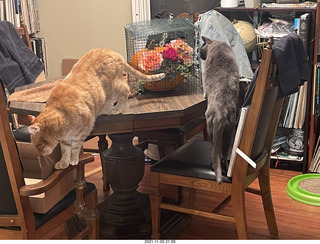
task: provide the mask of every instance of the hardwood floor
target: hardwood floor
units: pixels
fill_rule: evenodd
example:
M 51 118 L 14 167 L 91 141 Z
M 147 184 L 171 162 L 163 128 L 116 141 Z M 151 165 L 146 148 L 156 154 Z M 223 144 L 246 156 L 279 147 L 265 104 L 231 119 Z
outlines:
M 286 192 L 286 186 L 288 181 L 293 177 L 302 173 L 297 171 L 293 171 L 278 169 L 271 169 L 271 181 L 273 201 L 279 233 L 279 239 L 310 239 L 320 239 L 320 208 L 298 202 L 290 198 Z M 187 239 L 191 240 L 204 239 L 237 239 L 237 235 L 234 223 L 226 223 L 214 220 L 210 220 L 202 217 L 193 217 L 189 226 L 179 233 L 176 239 Z M 260 197 L 246 192 L 246 206 L 249 234 L 250 239 L 270 239 L 269 236 L 266 223 L 264 216 L 262 204 Z M 96 161 L 86 167 L 87 180 L 96 184 L 99 196 L 99 202 L 104 201 L 110 192 L 102 192 L 102 174 L 100 168 L 100 163 L 99 156 L 96 156 Z M 198 203 L 209 209 L 213 209 L 225 196 L 221 195 L 211 196 L 202 194 L 197 199 Z M 150 165 L 145 165 L 145 176 L 140 183 L 138 190 L 144 193 L 148 192 L 149 186 Z M 168 196 L 174 197 L 177 189 L 164 186 L 164 189 Z M 228 215 L 233 215 L 232 205 L 228 205 L 222 212 Z M 252 186 L 257 185 L 255 181 Z
M 281 169 L 270 169 L 271 187 L 274 207 L 279 233 L 279 239 L 284 240 L 313 240 L 320 239 L 320 207 L 313 206 L 301 203 L 290 198 L 286 192 L 286 186 L 288 181 L 295 176 L 301 174 L 301 172 Z M 197 216 L 192 218 L 191 223 L 177 235 L 176 239 L 184 240 L 237 239 L 236 229 L 234 224 L 200 217 Z M 260 197 L 246 192 L 246 207 L 249 237 L 251 239 L 267 240 L 270 239 Z M 98 192 L 99 203 L 105 200 L 111 192 L 103 192 L 102 187 L 102 174 L 101 169 L 100 158 L 97 154 L 95 162 L 91 163 L 86 166 L 86 179 L 96 185 Z M 225 195 L 210 195 L 200 194 L 196 203 L 207 209 L 212 209 L 226 197 Z M 150 165 L 145 165 L 145 173 L 143 178 L 139 185 L 138 192 L 147 193 L 150 189 Z M 55 231 L 48 234 L 48 239 L 67 239 L 62 225 L 61 227 Z M 163 186 L 163 190 L 168 197 L 176 197 L 176 188 L 171 188 L 167 186 Z M 233 215 L 233 210 L 230 204 L 221 211 L 227 215 Z M 252 186 L 257 186 L 257 182 L 253 182 Z M 183 194 L 188 194 L 184 190 Z

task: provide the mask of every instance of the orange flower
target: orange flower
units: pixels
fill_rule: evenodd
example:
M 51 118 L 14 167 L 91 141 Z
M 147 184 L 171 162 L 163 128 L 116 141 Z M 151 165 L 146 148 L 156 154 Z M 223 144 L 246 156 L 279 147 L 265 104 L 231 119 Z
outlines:
M 162 62 L 163 61 L 162 54 L 154 50 L 144 51 L 138 63 L 138 67 L 142 70 L 147 71 L 155 71 L 161 68 Z
M 170 46 L 176 50 L 177 51 L 182 50 L 186 53 L 192 54 L 193 52 L 193 48 L 191 47 L 185 42 L 180 39 L 178 39 L 170 41 L 169 47 Z

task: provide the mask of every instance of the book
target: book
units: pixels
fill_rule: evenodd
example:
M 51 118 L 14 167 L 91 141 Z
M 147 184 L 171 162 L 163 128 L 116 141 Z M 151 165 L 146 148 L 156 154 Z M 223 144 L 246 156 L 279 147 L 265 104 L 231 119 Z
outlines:
M 316 172 L 320 173 L 320 150 L 319 146 L 320 136 L 317 141 L 317 144 L 315 148 L 314 153 L 312 158 L 311 163 L 309 168 L 310 172 Z
M 25 0 L 21 0 L 20 4 L 21 6 L 21 12 L 20 14 L 24 24 L 27 26 L 28 32 L 30 34 L 32 33 L 31 30 L 29 18 L 28 14 L 28 10 L 27 1 Z
M 320 63 L 318 63 L 315 65 L 314 72 L 314 96 L 313 100 L 314 104 L 313 109 L 313 114 L 316 116 L 320 116 Z
M 296 111 L 298 98 L 299 94 L 299 92 L 297 92 L 293 94 L 293 101 L 291 113 L 290 117 L 289 122 L 288 128 L 293 128 L 293 125 L 295 118 L 297 115 Z
M 300 18 L 299 36 L 300 36 L 302 40 L 306 51 L 310 50 L 309 49 L 310 35 L 310 18 L 311 14 L 310 13 L 306 13 L 300 16 Z
M 46 76 L 48 75 L 47 66 L 47 62 L 46 47 L 45 38 L 32 38 L 31 41 L 32 49 L 33 51 L 39 58 L 44 64 L 45 65 L 45 69 L 44 71 Z
M 303 86 L 303 96 L 301 100 L 302 100 L 301 109 L 300 115 L 298 129 L 299 127 L 299 129 L 303 127 L 304 125 L 306 115 L 307 99 L 308 85 L 307 83 L 309 82 L 305 82 Z
M 294 21 L 294 29 L 297 29 L 297 34 L 299 34 L 300 24 L 300 18 L 295 18 Z
M 320 63 L 317 63 L 317 67 L 316 71 L 317 75 L 316 82 L 316 95 L 315 93 L 316 97 L 315 97 L 316 99 L 316 109 L 315 114 L 316 116 L 320 116 Z
M 4 4 L 4 0 L 0 0 L 0 21 L 6 20 L 5 19 Z
M 293 100 L 294 94 L 289 95 L 290 98 L 288 106 L 286 115 L 285 120 L 284 127 L 288 128 L 291 114 L 293 104 Z
M 304 83 L 299 89 L 299 96 L 297 104 L 295 120 L 294 121 L 293 128 L 297 129 L 301 129 L 303 127 L 305 114 L 306 104 L 306 99 L 307 83 Z
M 290 96 L 286 96 L 284 99 L 282 109 L 281 111 L 279 120 L 278 124 L 281 128 L 282 127 L 284 126 L 286 114 L 288 109 L 288 105 L 290 98 Z

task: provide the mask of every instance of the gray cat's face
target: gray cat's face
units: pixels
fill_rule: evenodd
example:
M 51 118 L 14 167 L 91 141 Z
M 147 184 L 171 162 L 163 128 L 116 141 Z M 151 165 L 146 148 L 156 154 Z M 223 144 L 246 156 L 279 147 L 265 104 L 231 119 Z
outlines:
M 203 36 L 202 35 L 203 43 L 203 44 L 201 48 L 200 49 L 200 57 L 204 60 L 206 60 L 207 56 L 207 51 L 209 44 L 213 41 L 209 39 Z

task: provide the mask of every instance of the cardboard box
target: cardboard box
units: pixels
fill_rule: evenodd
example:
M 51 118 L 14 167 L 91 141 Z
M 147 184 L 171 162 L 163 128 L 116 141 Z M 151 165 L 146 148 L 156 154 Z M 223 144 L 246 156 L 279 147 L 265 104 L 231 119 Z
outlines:
M 46 213 L 53 207 L 62 199 L 72 190 L 74 189 L 74 183 L 73 183 L 76 178 L 76 169 L 74 169 L 67 175 L 69 176 L 64 177 L 51 189 L 44 193 L 38 194 L 39 195 L 30 196 L 29 198 L 34 212 L 43 214 Z M 25 184 L 28 185 L 37 183 L 43 180 L 39 179 L 25 178 Z
M 37 151 L 31 143 L 17 141 L 17 144 L 24 172 L 24 178 L 46 179 L 55 169 L 54 167 L 55 163 L 59 161 L 61 157 L 61 152 L 59 144 L 55 149 L 51 155 L 45 156 L 39 156 Z

